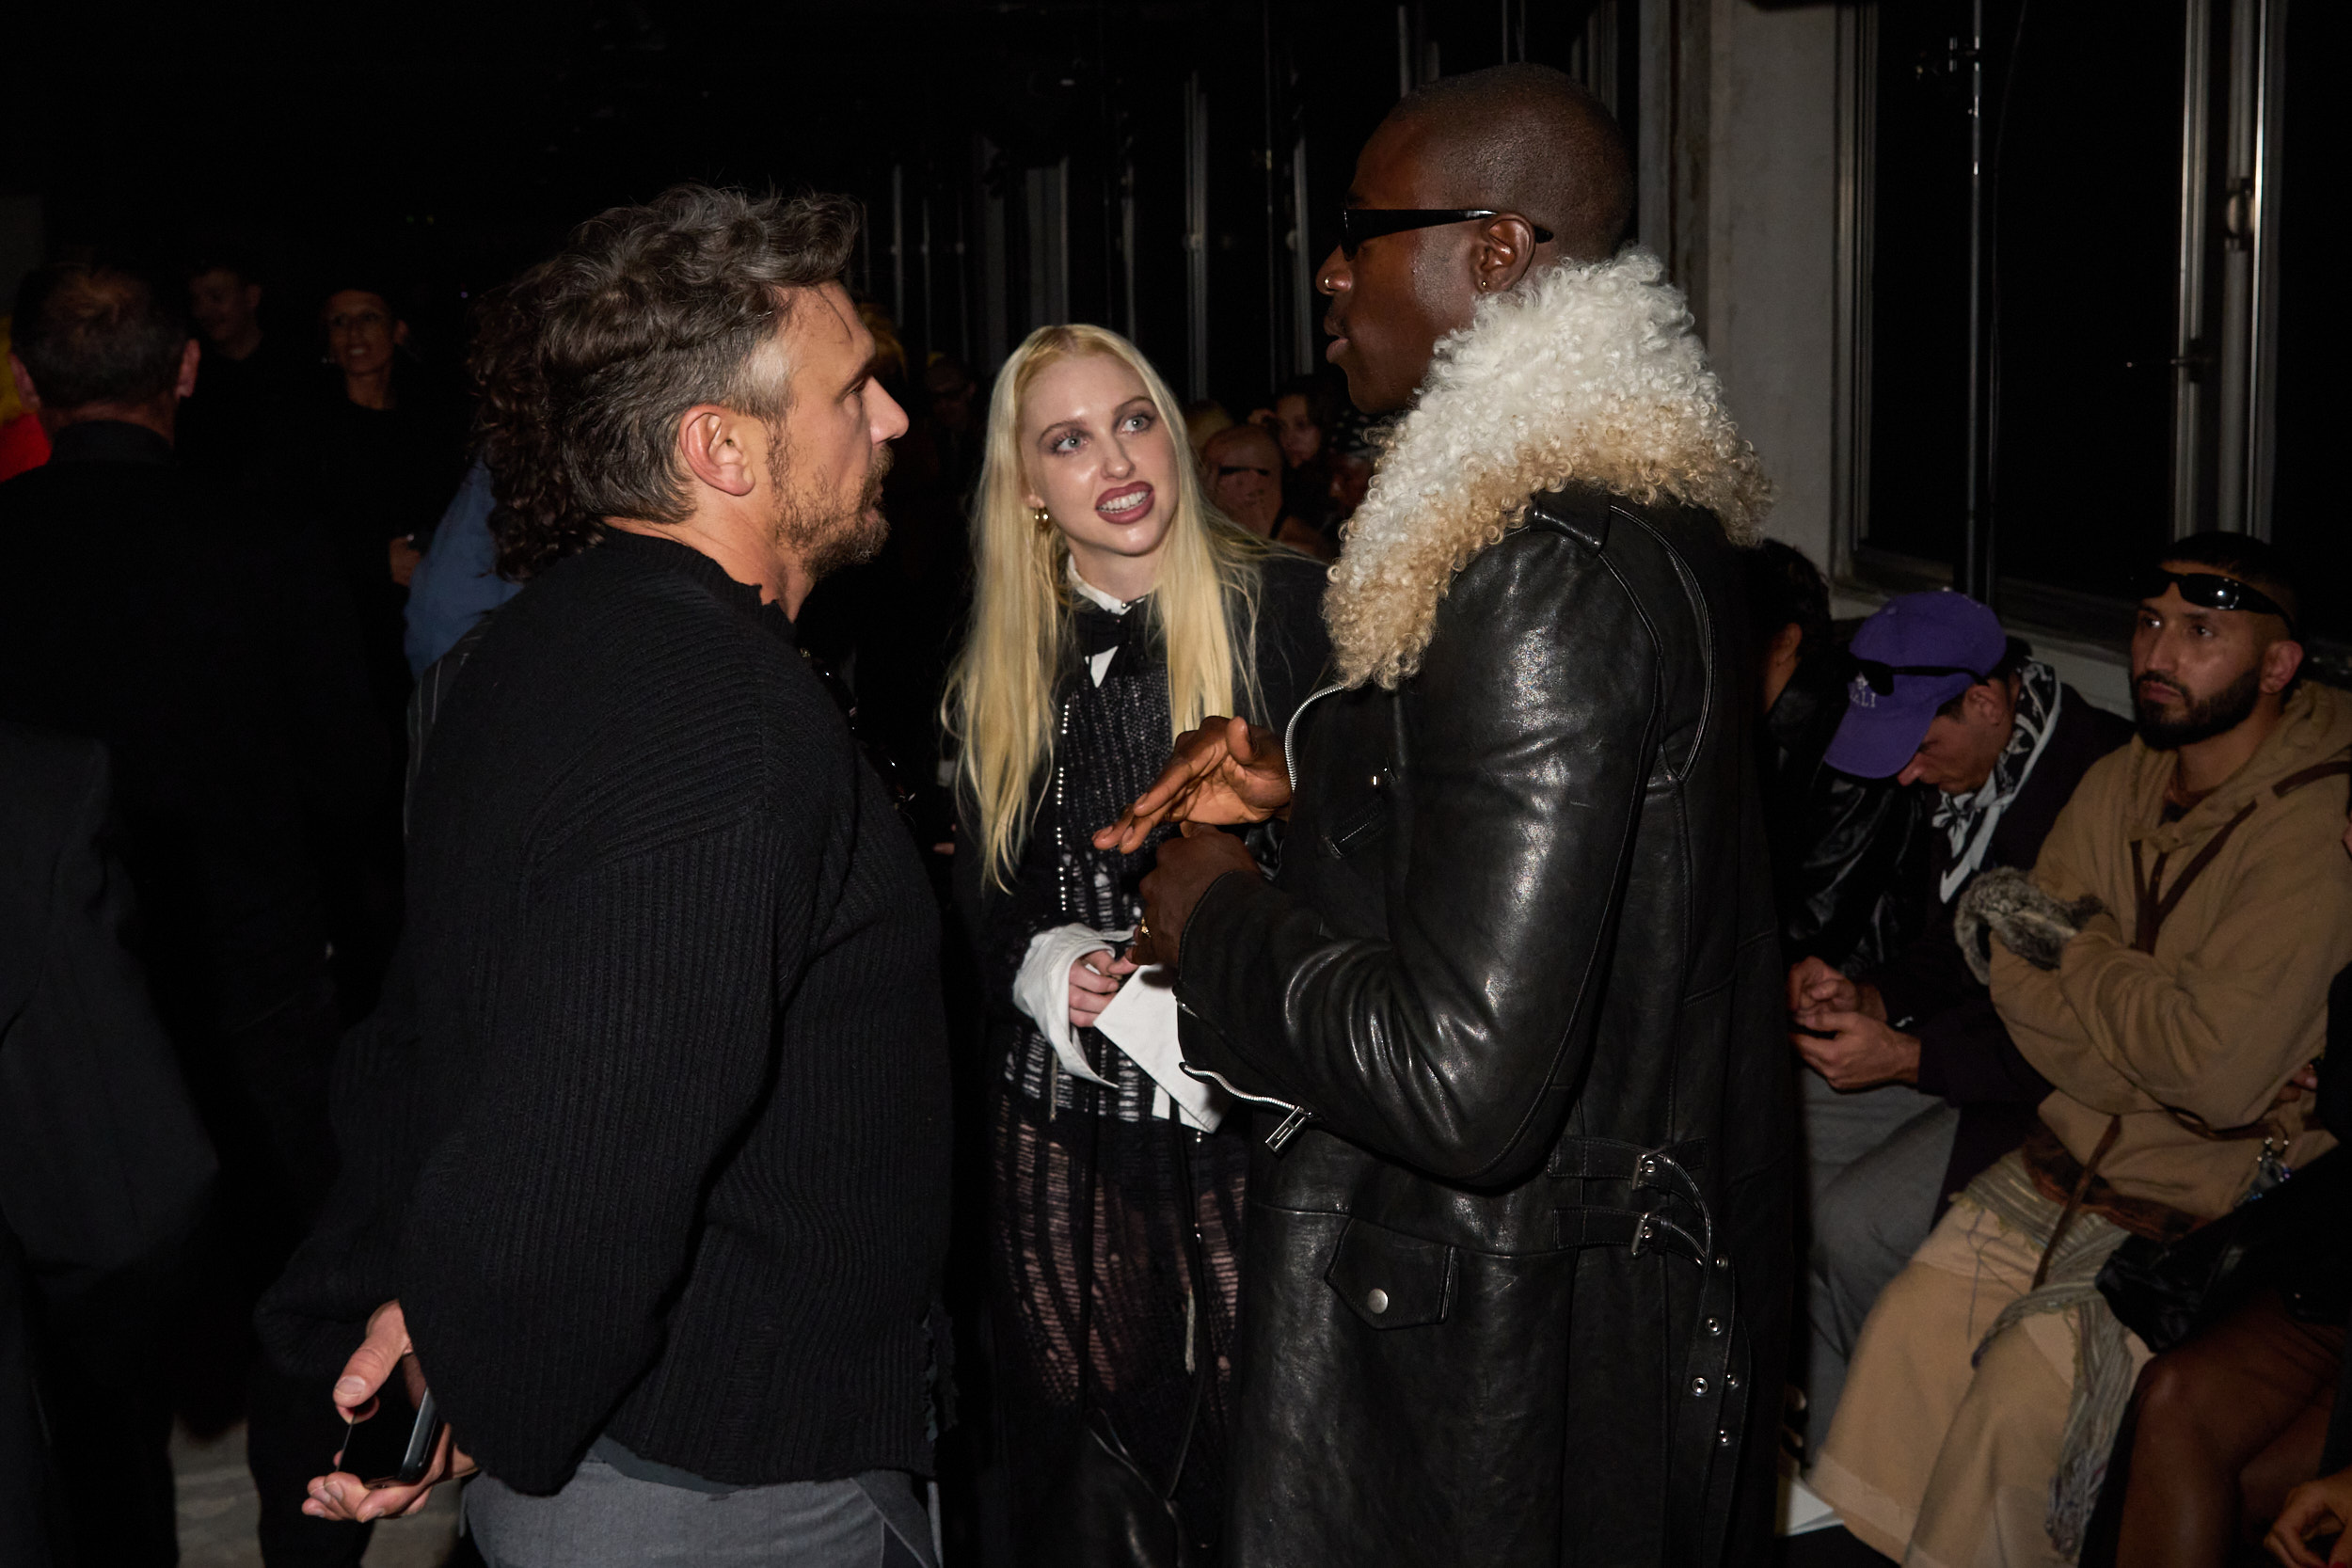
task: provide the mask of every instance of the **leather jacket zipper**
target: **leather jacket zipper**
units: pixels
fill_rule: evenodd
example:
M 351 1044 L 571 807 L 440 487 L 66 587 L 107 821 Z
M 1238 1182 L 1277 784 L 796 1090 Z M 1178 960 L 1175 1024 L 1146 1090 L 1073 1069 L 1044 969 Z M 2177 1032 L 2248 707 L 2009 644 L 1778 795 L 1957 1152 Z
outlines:
M 1270 1150 L 1279 1154 L 1298 1131 L 1314 1118 L 1314 1114 L 1304 1107 L 1272 1097 L 1240 1090 L 1219 1072 L 1183 1062 L 1179 1066 L 1188 1076 L 1216 1085 L 1234 1099 L 1284 1111 L 1285 1117 L 1264 1142 Z
M 1324 697 L 1344 689 L 1344 683 L 1335 682 L 1311 691 L 1295 709 L 1285 726 L 1284 742 L 1286 774 L 1295 798 L 1297 788 L 1296 755 L 1295 744 L 1295 729 L 1300 718 L 1311 705 Z

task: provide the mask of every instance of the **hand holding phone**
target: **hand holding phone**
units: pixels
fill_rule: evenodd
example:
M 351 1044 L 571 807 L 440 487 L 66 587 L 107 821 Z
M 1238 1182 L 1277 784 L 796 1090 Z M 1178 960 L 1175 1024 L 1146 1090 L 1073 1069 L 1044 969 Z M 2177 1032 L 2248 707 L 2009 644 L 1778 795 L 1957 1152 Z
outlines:
M 428 1499 L 433 1485 L 474 1469 L 441 1421 L 408 1337 L 398 1302 L 389 1302 L 372 1316 L 366 1337 L 335 1386 L 334 1400 L 347 1423 L 345 1444 L 336 1456 L 337 1469 L 310 1481 L 301 1512 L 311 1517 L 360 1521 L 414 1513 Z
M 413 1353 L 401 1358 L 396 1374 L 380 1389 L 372 1413 L 348 1415 L 344 1443 L 336 1457 L 336 1470 L 361 1478 L 371 1492 L 423 1483 L 437 1455 L 443 1428 L 432 1392 L 426 1387 Z

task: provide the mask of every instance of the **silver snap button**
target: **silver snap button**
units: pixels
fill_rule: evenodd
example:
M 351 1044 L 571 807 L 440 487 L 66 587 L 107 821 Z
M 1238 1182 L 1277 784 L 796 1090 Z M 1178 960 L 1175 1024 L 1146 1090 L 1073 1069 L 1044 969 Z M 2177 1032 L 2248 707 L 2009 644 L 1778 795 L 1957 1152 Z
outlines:
M 1735 1373 L 1726 1373 L 1723 1384 L 1727 1391 L 1737 1391 L 1740 1386 L 1740 1381 L 1739 1375 Z
M 1724 1325 L 1719 1318 L 1709 1317 L 1704 1321 L 1703 1329 L 1708 1338 L 1721 1337 L 1724 1332 Z
M 1693 1396 L 1704 1397 L 1708 1391 L 1709 1385 L 1707 1378 L 1703 1376 L 1693 1377 L 1691 1386 L 1691 1391 Z
M 1368 1292 L 1365 1301 L 1366 1308 L 1375 1316 L 1384 1314 L 1390 1305 L 1390 1295 L 1382 1289 L 1375 1288 Z
M 1717 1440 L 1719 1446 L 1727 1447 L 1733 1443 L 1733 1436 L 1729 1429 L 1719 1429 Z

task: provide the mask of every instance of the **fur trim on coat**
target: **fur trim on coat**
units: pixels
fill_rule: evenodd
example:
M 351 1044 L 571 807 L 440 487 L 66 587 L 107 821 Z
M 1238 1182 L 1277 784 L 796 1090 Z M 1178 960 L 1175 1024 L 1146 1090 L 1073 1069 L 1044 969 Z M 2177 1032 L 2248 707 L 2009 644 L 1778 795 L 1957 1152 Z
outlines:
M 1559 266 L 1504 294 L 1480 300 L 1470 326 L 1442 340 L 1414 407 L 1387 434 L 1368 498 L 1348 525 L 1325 606 L 1338 674 L 1351 688 L 1371 680 L 1391 689 L 1418 669 L 1440 598 L 1468 562 L 1523 521 L 1532 498 L 1573 483 L 1591 484 L 1641 504 L 1666 499 L 1711 511 L 1736 544 L 1753 543 L 1770 497 L 1754 451 L 1733 424 L 1680 292 L 1665 282 L 1660 261 L 1631 248 L 1606 262 Z

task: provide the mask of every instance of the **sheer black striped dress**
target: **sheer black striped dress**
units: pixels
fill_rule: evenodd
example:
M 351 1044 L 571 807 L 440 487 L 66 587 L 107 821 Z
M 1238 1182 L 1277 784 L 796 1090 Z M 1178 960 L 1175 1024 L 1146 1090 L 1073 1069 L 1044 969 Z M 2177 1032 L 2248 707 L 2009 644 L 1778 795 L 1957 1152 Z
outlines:
M 1073 594 L 1074 634 L 1057 688 L 1055 755 L 1011 889 L 980 897 L 978 941 L 996 1080 L 990 1099 L 992 1299 L 1018 1559 L 1032 1560 L 1031 1541 L 1055 1528 L 1057 1497 L 1089 1412 L 1115 1434 L 1147 1479 L 1162 1485 L 1183 1452 L 1177 1509 L 1198 1545 L 1212 1556 L 1219 1528 L 1225 1416 L 1251 1117 L 1236 1111 L 1211 1135 L 1187 1130 L 1152 1079 L 1094 1028 L 1076 1031 L 1077 1045 L 1106 1088 L 1073 1077 L 1013 998 L 1014 981 L 1034 935 L 1073 923 L 1106 931 L 1133 927 L 1141 910 L 1137 887 L 1166 830 L 1133 856 L 1095 850 L 1089 837 L 1151 784 L 1168 759 L 1171 736 L 1165 657 L 1143 600 L 1117 615 Z M 1263 711 L 1249 716 L 1279 730 L 1324 674 L 1328 650 L 1320 612 L 1325 568 L 1285 549 L 1264 562 L 1255 643 Z M 1214 1369 L 1188 1449 L 1184 1438 L 1192 1395 L 1190 1323 L 1201 1311 Z M 1207 1299 L 1196 1300 L 1188 1250 L 1196 1219 L 1203 1244 Z

